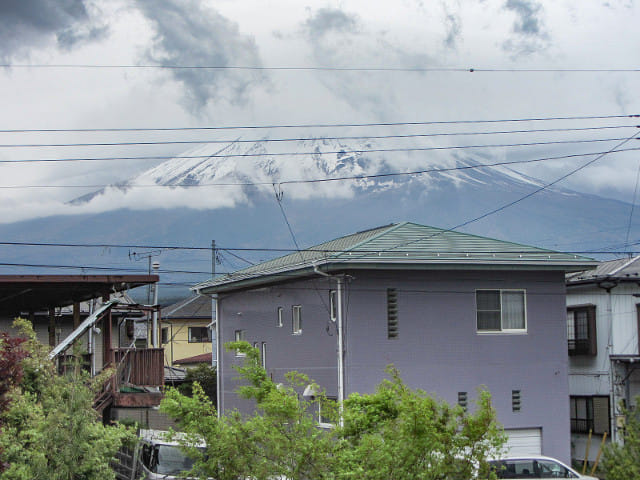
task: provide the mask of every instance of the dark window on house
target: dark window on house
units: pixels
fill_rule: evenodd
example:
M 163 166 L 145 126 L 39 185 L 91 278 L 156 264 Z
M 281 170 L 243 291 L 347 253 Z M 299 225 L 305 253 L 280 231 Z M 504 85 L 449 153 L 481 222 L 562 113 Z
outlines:
M 567 327 L 568 349 L 569 355 L 597 355 L 596 318 L 596 309 L 595 305 L 587 305 L 585 306 L 569 307 L 567 310 Z
M 283 325 L 283 307 L 278 307 L 277 310 L 276 326 L 278 327 L 282 327 Z
M 476 296 L 477 318 L 477 330 L 489 332 L 514 331 L 522 331 L 526 330 L 526 311 L 525 290 L 476 290 Z
M 512 390 L 512 410 L 513 412 L 517 412 L 521 411 L 521 391 L 519 390 Z
M 610 428 L 609 396 L 570 396 L 570 403 L 571 433 L 587 433 L 590 431 L 595 434 L 601 434 L 608 433 Z
M 211 342 L 210 328 L 206 327 L 189 327 L 188 332 L 189 343 L 198 343 Z
M 267 344 L 266 342 L 262 342 L 261 347 L 261 361 L 262 366 L 266 371 L 267 365 Z
M 398 309 L 397 290 L 394 288 L 387 288 L 387 333 L 389 339 L 396 338 L 398 337 Z
M 163 344 L 167 344 L 169 340 L 169 328 L 167 327 L 163 327 L 161 330 L 161 343 Z

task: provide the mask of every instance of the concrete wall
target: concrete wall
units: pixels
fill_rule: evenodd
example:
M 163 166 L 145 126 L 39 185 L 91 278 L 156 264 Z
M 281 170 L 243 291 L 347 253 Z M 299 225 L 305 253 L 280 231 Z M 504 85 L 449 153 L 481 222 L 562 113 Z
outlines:
M 470 399 L 475 397 L 476 389 L 483 385 L 491 391 L 499 419 L 506 428 L 542 428 L 543 453 L 566 461 L 570 460 L 569 414 L 567 369 L 566 312 L 563 272 L 477 271 L 434 271 L 430 272 L 354 271 L 345 293 L 346 371 L 346 392 L 372 392 L 384 376 L 384 367 L 394 363 L 409 386 L 423 389 L 451 403 L 457 402 L 457 392 L 466 391 Z M 294 369 L 309 373 L 331 396 L 336 396 L 336 326 L 328 320 L 329 291 L 336 284 L 324 278 L 313 281 L 298 282 L 275 288 L 224 296 L 220 299 L 220 321 L 223 342 L 233 340 L 234 330 L 245 329 L 248 342 L 268 342 L 267 369 L 277 382 L 286 371 Z M 526 289 L 527 313 L 527 331 L 519 334 L 478 334 L 476 327 L 475 290 L 488 289 Z M 233 394 L 235 373 L 230 367 L 241 360 L 226 352 L 222 359 L 223 408 L 248 407 Z M 387 339 L 386 288 L 397 288 L 399 336 L 395 339 Z M 303 331 L 300 336 L 291 334 L 291 306 L 300 304 L 303 309 Z M 511 390 L 521 390 L 522 411 L 512 413 Z M 276 312 L 278 305 L 285 309 L 285 325 L 281 328 L 276 327 Z

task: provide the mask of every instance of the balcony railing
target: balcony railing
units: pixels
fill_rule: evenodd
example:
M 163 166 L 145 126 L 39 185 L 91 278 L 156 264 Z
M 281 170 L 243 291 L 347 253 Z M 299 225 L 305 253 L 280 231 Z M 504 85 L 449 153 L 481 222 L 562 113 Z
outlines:
M 114 359 L 117 369 L 117 380 L 118 386 L 128 385 L 152 387 L 162 387 L 164 384 L 164 348 L 146 348 L 144 349 L 113 349 Z

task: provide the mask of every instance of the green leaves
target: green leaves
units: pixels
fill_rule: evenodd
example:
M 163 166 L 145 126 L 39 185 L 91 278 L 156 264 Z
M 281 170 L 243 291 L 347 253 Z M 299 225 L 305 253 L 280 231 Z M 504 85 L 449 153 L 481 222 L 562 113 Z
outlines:
M 29 325 L 22 321 L 21 325 L 28 339 L 24 344 L 29 355 L 22 360 L 22 367 L 25 373 L 21 383 L 10 392 L 10 405 L 1 415 L 3 427 L 0 436 L 0 449 L 2 461 L 6 468 L 0 475 L 0 479 L 95 480 L 114 478 L 114 474 L 108 464 L 124 440 L 134 436 L 122 426 L 104 426 L 93 408 L 94 391 L 95 387 L 87 374 L 78 372 L 70 375 L 59 376 L 55 374 L 52 362 L 48 360 L 45 347 L 38 343 Z
M 398 371 L 391 367 L 387 369 L 388 376 L 372 394 L 352 394 L 344 403 L 342 427 L 338 426 L 338 409 L 334 402 L 329 401 L 321 388 L 302 373 L 290 371 L 281 385 L 273 382 L 260 364 L 259 352 L 245 342 L 230 342 L 226 348 L 244 355 L 244 363 L 236 368 L 242 384 L 237 390 L 240 397 L 255 402 L 255 412 L 245 417 L 236 411 L 218 417 L 215 410 L 202 391 L 194 384 L 194 398 L 185 397 L 175 390 L 170 390 L 160 408 L 178 420 L 181 429 L 207 441 L 206 454 L 200 457 L 191 475 L 229 480 L 240 478 L 272 479 L 276 477 L 294 480 L 303 479 L 425 480 L 468 479 L 480 473 L 487 479 L 492 478 L 486 462 L 487 457 L 497 454 L 506 437 L 496 420 L 489 392 L 479 390 L 476 408 L 469 414 L 458 406 L 451 407 L 420 390 L 412 390 L 402 380 Z M 320 411 L 323 419 L 334 418 L 334 428 L 319 428 Z M 313 399 L 305 399 L 300 394 L 309 385 L 316 393 Z
M 640 418 L 637 408 L 632 411 L 627 410 L 624 412 L 626 417 L 626 423 L 623 436 L 624 444 L 620 444 L 611 442 L 606 445 L 604 451 L 604 458 L 602 464 L 607 480 L 640 480 Z M 640 396 L 636 398 L 636 406 L 640 401 Z

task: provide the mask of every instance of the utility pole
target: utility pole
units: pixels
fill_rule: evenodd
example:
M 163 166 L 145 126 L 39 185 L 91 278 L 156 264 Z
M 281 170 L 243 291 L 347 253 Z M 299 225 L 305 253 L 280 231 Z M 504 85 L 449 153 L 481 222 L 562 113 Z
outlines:
M 216 255 L 216 244 L 215 240 L 212 240 L 211 244 L 212 254 L 212 261 L 211 265 L 212 279 L 215 277 L 215 273 Z
M 152 344 L 153 348 L 159 348 L 158 335 L 158 313 L 157 309 L 158 297 L 158 282 L 156 282 L 154 288 L 154 299 L 153 301 L 156 308 L 153 312 L 152 333 Z M 154 271 L 157 275 L 160 265 L 158 261 L 154 261 L 152 265 Z

